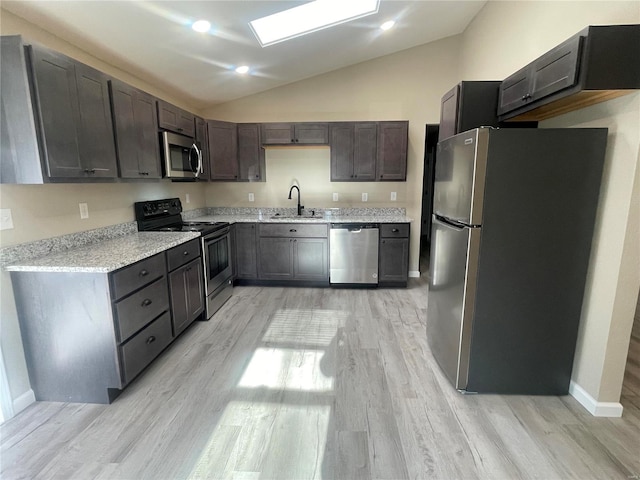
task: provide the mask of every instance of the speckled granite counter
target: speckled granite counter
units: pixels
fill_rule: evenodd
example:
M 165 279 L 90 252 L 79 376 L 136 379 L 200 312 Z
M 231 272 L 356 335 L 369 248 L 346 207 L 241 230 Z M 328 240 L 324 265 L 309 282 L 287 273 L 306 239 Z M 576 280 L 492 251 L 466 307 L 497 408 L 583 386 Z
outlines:
M 5 266 L 6 271 L 50 272 L 74 272 L 107 273 L 132 264 L 200 236 L 198 232 L 139 232 L 132 234 L 98 242 L 40 257 L 24 260 Z
M 278 218 L 267 215 L 251 214 L 223 215 L 216 214 L 198 217 L 191 219 L 191 221 L 208 222 L 250 223 L 410 223 L 411 219 L 403 215 L 341 215 L 328 217 L 322 216 L 282 216 Z

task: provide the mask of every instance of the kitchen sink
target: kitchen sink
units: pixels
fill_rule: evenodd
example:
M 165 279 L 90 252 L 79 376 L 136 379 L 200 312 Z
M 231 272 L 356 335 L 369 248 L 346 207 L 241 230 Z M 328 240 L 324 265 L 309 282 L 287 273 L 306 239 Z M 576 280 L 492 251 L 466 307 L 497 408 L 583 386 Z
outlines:
M 274 215 L 268 218 L 273 219 L 294 220 L 306 219 L 315 220 L 322 220 L 324 216 L 318 215 L 313 215 L 315 216 L 307 215 L 300 215 L 302 216 L 294 215 Z

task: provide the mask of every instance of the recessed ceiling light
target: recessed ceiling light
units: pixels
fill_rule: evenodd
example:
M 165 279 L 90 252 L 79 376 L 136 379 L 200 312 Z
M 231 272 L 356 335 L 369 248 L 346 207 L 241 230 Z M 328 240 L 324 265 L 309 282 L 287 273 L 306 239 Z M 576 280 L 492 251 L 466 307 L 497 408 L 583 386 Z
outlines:
M 240 66 L 236 68 L 235 71 L 240 74 L 244 74 L 248 73 L 249 69 L 249 66 Z
M 395 21 L 391 20 L 388 21 L 383 23 L 380 27 L 381 29 L 386 31 L 387 30 L 391 29 L 395 24 Z
M 192 29 L 198 32 L 204 33 L 209 31 L 211 27 L 211 23 L 206 20 L 198 20 L 192 24 Z
M 251 27 L 263 47 L 343 23 L 378 12 L 379 0 L 352 0 L 338 2 L 334 0 L 317 0 L 262 18 L 250 22 Z

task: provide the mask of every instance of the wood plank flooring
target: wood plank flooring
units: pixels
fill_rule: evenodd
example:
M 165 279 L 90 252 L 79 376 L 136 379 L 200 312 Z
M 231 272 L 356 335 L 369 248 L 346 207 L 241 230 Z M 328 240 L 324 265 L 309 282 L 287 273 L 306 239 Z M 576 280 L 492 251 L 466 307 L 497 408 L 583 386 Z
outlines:
M 440 372 L 428 348 L 425 330 L 427 288 L 426 279 L 412 279 L 409 288 L 374 290 L 240 287 L 211 321 L 196 323 L 110 406 L 38 402 L 0 427 L 2 479 L 433 479 L 640 479 L 640 403 L 634 386 L 628 388 L 623 399 L 625 409 L 622 419 L 594 418 L 571 397 L 543 397 L 458 394 Z

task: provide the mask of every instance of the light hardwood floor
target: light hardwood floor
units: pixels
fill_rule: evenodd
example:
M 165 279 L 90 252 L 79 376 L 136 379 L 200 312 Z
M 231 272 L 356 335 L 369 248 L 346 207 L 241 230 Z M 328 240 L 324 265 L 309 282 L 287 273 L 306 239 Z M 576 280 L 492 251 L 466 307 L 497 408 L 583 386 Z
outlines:
M 290 479 L 429 479 L 621 479 L 640 478 L 640 405 L 637 395 L 625 395 L 622 419 L 594 418 L 571 397 L 461 395 L 452 388 L 437 367 L 427 345 L 425 327 L 427 288 L 425 279 L 415 279 L 408 289 L 369 290 L 237 287 L 232 298 L 211 321 L 196 323 L 110 406 L 38 402 L 1 427 L 2 479 L 195 479 L 214 478 L 247 479 L 269 478 Z

